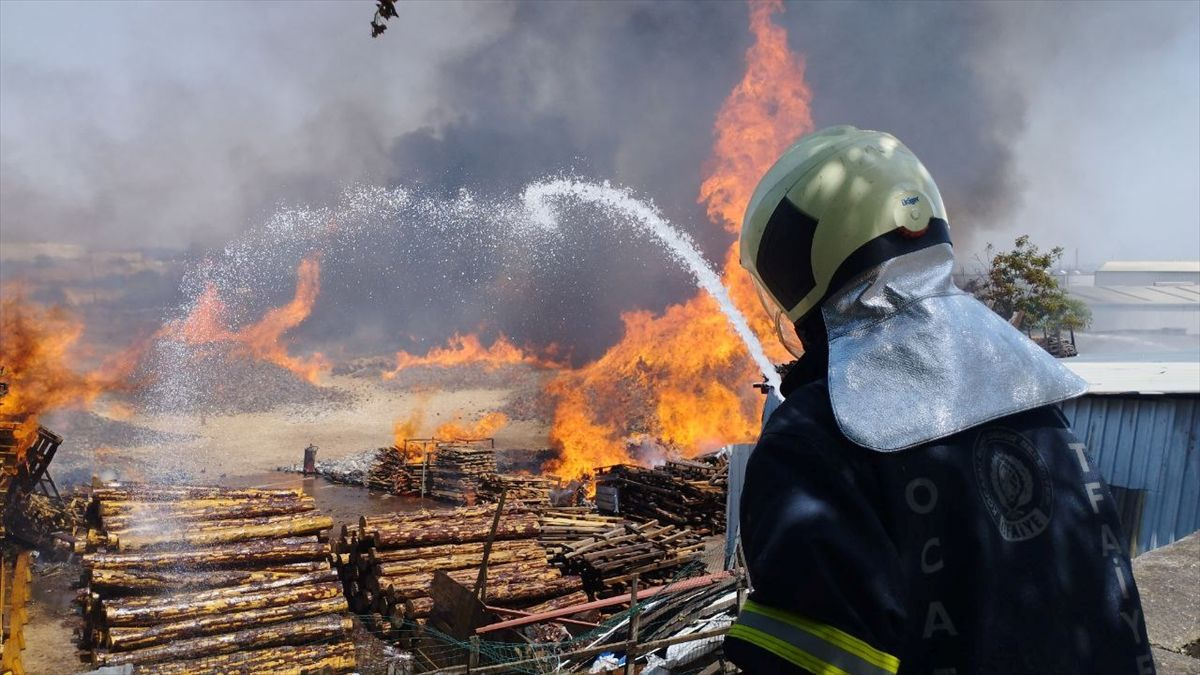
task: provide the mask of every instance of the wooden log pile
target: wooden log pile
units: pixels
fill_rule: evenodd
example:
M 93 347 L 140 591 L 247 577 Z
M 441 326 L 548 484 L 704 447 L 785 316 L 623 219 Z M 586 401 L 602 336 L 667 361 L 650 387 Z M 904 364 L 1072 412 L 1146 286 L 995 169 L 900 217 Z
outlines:
M 338 674 L 356 668 L 355 652 L 346 635 L 352 624 L 324 534 L 333 522 L 316 511 L 312 499 L 296 491 L 121 483 L 95 488 L 88 509 L 88 534 L 76 542 L 84 548 L 81 602 L 84 620 L 82 640 L 96 666 L 134 665 L 137 673 L 228 673 L 295 672 L 324 668 Z
M 428 495 L 436 499 L 459 504 L 473 503 L 481 480 L 485 475 L 497 473 L 496 461 L 494 448 L 465 444 L 439 444 L 428 465 L 429 486 Z
M 555 477 L 520 474 L 489 473 L 481 476 L 476 490 L 478 501 L 496 503 L 499 499 L 500 494 L 505 493 L 508 503 L 522 503 L 530 505 L 546 505 L 550 503 L 551 492 L 559 486 L 560 481 Z
M 625 592 L 635 574 L 643 586 L 668 583 L 704 571 L 698 563 L 704 548 L 703 537 L 697 532 L 652 520 L 641 524 L 625 523 L 583 540 L 563 544 L 552 561 L 566 573 L 578 575 L 583 579 L 585 590 L 594 597 L 606 597 Z
M 366 478 L 367 488 L 404 496 L 418 495 L 428 488 L 428 483 L 421 485 L 426 475 L 422 461 L 410 461 L 397 446 L 378 449 L 373 463 Z
M 475 585 L 496 507 L 491 505 L 443 510 L 399 513 L 361 518 L 357 529 L 343 528 L 342 536 L 333 542 L 342 582 L 353 612 L 365 616 L 364 624 L 387 639 L 399 638 L 412 623 L 428 617 L 433 604 L 430 593 L 435 572 L 443 571 L 456 581 L 470 587 Z M 499 521 L 488 559 L 485 593 L 487 603 L 519 608 L 579 592 L 583 584 L 578 576 L 565 575 L 548 562 L 546 551 L 536 540 L 543 529 L 538 512 L 519 506 L 505 509 Z
M 711 456 L 704 461 L 688 460 L 676 460 L 659 467 L 649 468 L 632 465 L 619 465 L 598 469 L 596 478 L 598 495 L 605 495 L 596 502 L 602 513 L 616 513 L 633 520 L 653 520 L 693 529 L 705 536 L 725 531 L 725 510 L 728 466 L 726 460 Z

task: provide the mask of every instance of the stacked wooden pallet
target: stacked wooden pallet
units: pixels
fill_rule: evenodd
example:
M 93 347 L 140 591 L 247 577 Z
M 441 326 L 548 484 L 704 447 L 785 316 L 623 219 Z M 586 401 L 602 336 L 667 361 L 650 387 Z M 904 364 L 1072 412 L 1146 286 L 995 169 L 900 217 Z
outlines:
M 494 518 L 495 506 L 391 514 L 361 518 L 357 530 L 343 529 L 342 537 L 334 542 L 341 577 L 353 612 L 365 616 L 364 623 L 384 637 L 398 637 L 405 625 L 428 616 L 433 604 L 430 594 L 435 572 L 442 571 L 467 587 L 474 587 L 483 558 L 484 549 Z M 566 575 L 548 563 L 545 550 L 536 542 L 542 526 L 538 513 L 521 507 L 504 509 L 488 559 L 485 599 L 490 604 L 521 607 L 580 591 L 582 584 L 580 578 Z
M 605 597 L 624 592 L 635 574 L 642 584 L 668 583 L 681 577 L 701 573 L 703 568 L 698 563 L 704 547 L 702 536 L 691 529 L 680 529 L 668 524 L 660 525 L 656 520 L 640 524 L 625 524 L 613 527 L 601 534 L 577 542 L 564 544 L 552 561 L 567 573 L 580 575 L 588 593 L 597 597 Z
M 494 448 L 463 444 L 440 444 L 429 463 L 428 472 L 430 484 L 427 494 L 433 498 L 459 504 L 473 503 L 478 487 L 483 476 L 497 473 L 495 453 Z
M 622 525 L 627 521 L 619 517 L 603 515 L 593 512 L 587 507 L 557 507 L 540 509 L 541 527 L 540 542 L 550 556 L 563 552 L 566 545 L 607 533 L 615 527 Z
M 423 492 L 422 479 L 426 475 L 421 460 L 410 461 L 398 447 L 378 448 L 373 464 L 367 474 L 366 483 L 368 488 L 398 495 L 418 495 Z
M 620 465 L 598 469 L 597 477 L 598 505 L 603 513 L 616 513 L 634 520 L 656 520 L 682 527 L 689 527 L 703 534 L 713 534 L 725 531 L 725 512 L 727 488 L 727 461 L 711 458 L 707 461 L 676 460 L 660 467 L 650 468 L 631 465 Z
M 138 673 L 203 673 L 295 672 L 325 668 L 330 672 L 348 672 L 356 666 L 353 647 L 346 636 L 351 624 L 323 534 L 333 523 L 315 511 L 312 499 L 294 491 L 140 484 L 102 486 L 94 490 L 89 510 L 88 552 L 83 557 L 83 642 L 92 652 L 94 666 L 135 664 Z
M 560 481 L 554 477 L 546 477 L 527 474 L 510 474 L 492 473 L 481 476 L 476 492 L 479 501 L 498 502 L 500 494 L 505 494 L 509 503 L 523 503 L 531 505 L 546 505 L 550 503 L 551 492 L 558 487 Z

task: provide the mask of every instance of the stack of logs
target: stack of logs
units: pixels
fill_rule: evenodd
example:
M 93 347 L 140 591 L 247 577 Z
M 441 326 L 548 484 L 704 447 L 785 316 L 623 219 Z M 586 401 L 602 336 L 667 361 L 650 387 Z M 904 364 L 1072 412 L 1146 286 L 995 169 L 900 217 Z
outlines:
M 579 575 L 583 579 L 585 590 L 594 597 L 606 597 L 625 592 L 636 574 L 642 584 L 665 584 L 703 571 L 699 561 L 704 548 L 703 537 L 691 529 L 678 529 L 671 525 L 661 525 L 654 520 L 640 524 L 625 523 L 609 529 L 605 532 L 573 543 L 563 543 L 552 560 L 566 573 Z
M 426 474 L 421 460 L 411 461 L 397 446 L 377 449 L 375 460 L 368 473 L 366 480 L 367 488 L 399 495 L 420 495 L 428 486 L 421 483 Z
M 522 503 L 532 505 L 545 505 L 550 503 L 551 492 L 558 487 L 560 481 L 555 477 L 547 477 L 524 474 L 508 474 L 493 473 L 483 475 L 476 490 L 479 501 L 498 502 L 500 494 L 504 493 L 509 503 Z
M 459 504 L 473 504 L 480 481 L 484 475 L 497 473 L 495 450 L 490 447 L 483 447 L 464 444 L 440 444 L 429 463 L 428 469 L 429 483 L 428 495 L 436 499 Z
M 398 638 L 407 624 L 427 618 L 433 603 L 430 593 L 435 571 L 443 571 L 465 586 L 474 588 L 496 506 L 390 514 L 361 518 L 357 530 L 343 527 L 342 536 L 333 542 L 341 576 L 353 612 L 364 616 L 365 625 L 387 638 Z M 548 564 L 546 553 L 537 540 L 542 525 L 536 512 L 520 507 L 504 509 L 488 559 L 485 597 L 488 604 L 509 607 L 527 607 L 546 600 L 577 593 L 583 587 L 579 577 L 567 576 Z
M 333 525 L 330 519 L 315 512 L 312 499 L 295 491 L 136 484 L 102 486 L 94 490 L 88 513 L 91 528 L 82 543 L 90 550 L 83 557 L 83 640 L 96 666 L 136 665 L 136 673 L 259 673 L 325 669 L 329 672 L 347 672 L 355 668 L 355 650 L 346 635 L 351 623 L 322 532 Z
M 598 491 L 610 495 L 615 489 L 617 500 L 597 500 L 602 512 L 619 514 L 633 520 L 656 520 L 682 527 L 689 527 L 704 535 L 724 532 L 728 468 L 726 460 L 710 457 L 705 461 L 677 460 L 653 469 L 631 465 L 620 465 L 599 469 L 596 477 Z

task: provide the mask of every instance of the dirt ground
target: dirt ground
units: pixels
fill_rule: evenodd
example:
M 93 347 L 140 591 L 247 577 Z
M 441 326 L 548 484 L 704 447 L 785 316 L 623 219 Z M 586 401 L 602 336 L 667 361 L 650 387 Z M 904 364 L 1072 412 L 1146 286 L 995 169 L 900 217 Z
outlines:
M 194 437 L 186 440 L 149 446 L 103 448 L 96 450 L 73 449 L 68 436 L 54 464 L 60 473 L 87 477 L 99 467 L 105 478 L 132 480 L 187 480 L 209 482 L 266 471 L 301 462 L 304 448 L 311 443 L 320 447 L 318 459 L 332 459 L 392 444 L 394 422 L 407 418 L 415 409 L 424 411 L 423 433 L 431 433 L 435 427 L 458 416 L 468 423 L 502 408 L 511 391 L 507 389 L 475 389 L 422 393 L 389 389 L 372 379 L 330 375 L 322 384 L 354 393 L 356 402 L 342 407 L 286 406 L 263 412 L 203 416 L 136 413 L 122 421 L 153 430 Z M 497 448 L 543 448 L 547 446 L 547 425 L 533 421 L 511 421 L 495 434 Z

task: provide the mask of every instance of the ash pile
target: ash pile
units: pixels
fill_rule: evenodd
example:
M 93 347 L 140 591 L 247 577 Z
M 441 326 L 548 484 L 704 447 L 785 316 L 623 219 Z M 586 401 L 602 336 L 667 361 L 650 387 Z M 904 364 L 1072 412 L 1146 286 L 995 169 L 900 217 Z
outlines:
M 81 641 L 94 666 L 134 666 L 134 673 L 243 673 L 316 671 L 344 674 L 356 668 L 355 648 L 347 636 L 352 624 L 330 554 L 326 533 L 332 526 L 331 519 L 316 512 L 313 500 L 296 491 L 124 483 L 94 487 L 86 513 L 88 530 L 75 541 L 84 568 L 78 600 L 82 611 Z

